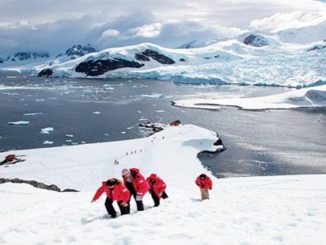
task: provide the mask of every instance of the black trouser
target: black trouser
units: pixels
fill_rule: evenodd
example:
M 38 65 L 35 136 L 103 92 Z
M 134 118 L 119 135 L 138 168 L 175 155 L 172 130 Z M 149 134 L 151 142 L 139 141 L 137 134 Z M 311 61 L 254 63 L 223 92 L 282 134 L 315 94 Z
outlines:
M 154 207 L 156 207 L 160 205 L 160 200 L 158 196 L 156 194 L 154 190 L 150 190 L 150 193 L 154 202 Z
M 4 161 L 0 162 L 0 165 L 3 165 L 7 163 L 8 162 L 10 161 L 7 160 L 2 160 Z
M 142 200 L 136 200 L 137 193 L 135 189 L 134 188 L 133 184 L 130 182 L 126 182 L 126 188 L 130 191 L 131 195 L 134 197 L 137 207 L 138 212 L 139 211 L 143 211 L 144 209 L 143 203 Z
M 106 198 L 105 205 L 107 211 L 109 215 L 113 218 L 117 217 L 116 212 L 113 206 L 113 202 L 112 199 Z M 120 208 L 121 215 L 128 214 L 130 213 L 130 207 L 129 203 L 127 203 L 128 205 L 129 206 L 125 207 L 122 205 L 122 201 L 120 201 L 119 203 L 118 201 L 119 210 Z

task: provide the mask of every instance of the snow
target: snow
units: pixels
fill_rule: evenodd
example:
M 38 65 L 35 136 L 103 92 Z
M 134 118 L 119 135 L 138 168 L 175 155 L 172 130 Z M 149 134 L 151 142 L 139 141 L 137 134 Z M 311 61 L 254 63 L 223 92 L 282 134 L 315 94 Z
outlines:
M 22 115 L 27 116 L 34 116 L 43 114 L 43 112 L 34 112 L 32 113 L 25 113 Z
M 45 145 L 51 145 L 55 142 L 47 140 L 46 140 L 42 143 Z
M 39 133 L 44 134 L 50 134 L 53 130 L 54 132 L 54 128 L 52 127 L 49 127 L 41 129 L 41 132 Z
M 161 244 L 282 244 L 323 244 L 324 231 L 326 227 L 326 211 L 325 207 L 326 193 L 326 175 L 256 177 L 217 179 L 212 176 L 214 184 L 211 194 L 211 199 L 203 202 L 199 200 L 199 191 L 193 181 L 202 172 L 208 173 L 202 166 L 196 156 L 201 150 L 215 150 L 213 143 L 218 139 L 214 132 L 192 125 L 184 125 L 176 127 L 168 127 L 162 131 L 147 138 L 124 141 L 17 151 L 16 154 L 25 155 L 26 161 L 5 168 L 1 166 L 2 178 L 15 178 L 34 179 L 48 184 L 55 183 L 61 188 L 77 188 L 79 193 L 61 193 L 37 189 L 25 184 L 0 184 L 0 201 L 0 244 L 15 244 L 23 242 L 25 244 L 150 244 L 159 242 Z M 91 205 L 90 201 L 101 181 L 114 176 L 120 178 L 121 169 L 127 167 L 138 167 L 146 177 L 153 172 L 157 173 L 167 182 L 169 199 L 163 200 L 159 208 L 152 208 L 153 202 L 148 194 L 144 197 L 145 211 L 135 212 L 135 202 L 131 201 L 132 214 L 112 219 L 108 218 L 103 204 L 104 197 Z M 119 160 L 119 165 L 114 165 L 114 160 Z
M 27 125 L 31 122 L 27 121 L 15 121 L 11 122 L 8 122 L 9 125 Z
M 199 108 L 204 109 L 219 109 L 223 106 L 233 106 L 248 110 L 278 109 L 286 109 L 308 107 L 326 107 L 326 85 L 321 85 L 323 86 L 319 86 L 308 88 L 304 88 L 278 94 L 274 95 L 257 97 L 244 98 L 234 97 L 236 96 L 226 98 L 220 97 L 215 98 L 201 99 L 190 99 L 174 101 L 175 105 L 183 107 Z

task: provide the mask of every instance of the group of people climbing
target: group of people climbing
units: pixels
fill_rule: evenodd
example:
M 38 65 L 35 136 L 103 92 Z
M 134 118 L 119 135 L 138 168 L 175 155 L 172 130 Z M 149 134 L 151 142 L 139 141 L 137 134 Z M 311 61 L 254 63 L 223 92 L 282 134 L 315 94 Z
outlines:
M 130 201 L 132 195 L 137 205 L 137 211 L 144 211 L 143 198 L 148 191 L 150 193 L 154 203 L 154 207 L 159 207 L 161 198 L 165 199 L 169 197 L 166 192 L 166 184 L 157 174 L 153 173 L 145 179 L 145 177 L 141 174 L 139 169 L 133 168 L 128 169 L 124 168 L 121 173 L 122 174 L 123 182 L 116 178 L 111 178 L 106 181 L 103 181 L 101 187 L 98 188 L 91 202 L 94 202 L 100 198 L 103 193 L 106 193 L 105 207 L 109 215 L 113 218 L 117 218 L 117 213 L 112 203 L 116 201 L 120 210 L 121 215 L 130 214 Z M 212 188 L 212 181 L 206 174 L 202 174 L 197 177 L 195 182 L 200 188 L 202 200 L 209 199 L 209 192 Z
M 144 195 L 148 192 L 150 193 L 153 199 L 154 203 L 154 207 L 159 206 L 161 197 L 164 199 L 168 197 L 165 191 L 166 185 L 164 181 L 159 177 L 155 174 L 151 174 L 146 180 L 138 168 L 132 168 L 128 169 L 124 168 L 126 169 L 122 169 L 122 174 L 123 182 L 115 178 L 111 178 L 106 181 L 103 181 L 101 186 L 96 192 L 92 200 L 92 202 L 96 201 L 103 193 L 106 193 L 106 197 L 105 206 L 108 213 L 112 218 L 116 218 L 117 214 L 112 203 L 116 200 L 119 207 L 121 215 L 128 214 L 130 213 L 130 200 L 132 195 L 134 199 L 139 212 L 144 210 L 143 199 Z

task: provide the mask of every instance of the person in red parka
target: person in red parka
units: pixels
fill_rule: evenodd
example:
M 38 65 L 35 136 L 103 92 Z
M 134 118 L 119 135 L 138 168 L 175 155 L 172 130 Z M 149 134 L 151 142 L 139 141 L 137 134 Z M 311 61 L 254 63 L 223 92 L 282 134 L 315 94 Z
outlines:
M 201 196 L 202 200 L 209 199 L 209 190 L 213 189 L 212 188 L 212 181 L 210 177 L 209 178 L 206 174 L 202 174 L 198 176 L 195 182 L 197 186 L 201 187 L 200 188 Z
M 107 199 L 106 197 L 105 206 L 107 211 L 109 215 L 113 218 L 117 216 L 116 212 L 113 206 L 113 201 L 117 201 L 121 214 L 122 215 L 131 213 L 130 212 L 130 204 L 129 206 L 130 198 L 130 193 L 129 191 L 123 184 L 120 180 L 113 178 L 112 178 L 102 182 L 102 186 L 97 190 L 91 202 L 95 202 L 103 193 L 106 193 Z
M 10 154 L 9 156 L 8 154 L 2 162 L 0 162 L 0 166 L 1 165 L 12 162 L 16 160 L 18 160 L 18 159 L 15 154 Z
M 151 195 L 154 202 L 154 207 L 155 207 L 159 206 L 161 197 L 164 199 L 168 197 L 165 191 L 166 189 L 166 185 L 164 181 L 159 177 L 155 174 L 153 173 L 145 180 L 148 182 L 149 186 L 149 191 Z
M 149 186 L 142 174 L 141 174 L 139 169 L 135 168 L 132 168 L 128 169 L 122 169 L 122 175 L 124 182 L 125 186 L 127 187 L 131 194 L 134 198 L 136 202 L 138 212 L 139 211 L 143 211 L 144 209 L 143 203 L 142 200 L 143 197 L 149 189 Z

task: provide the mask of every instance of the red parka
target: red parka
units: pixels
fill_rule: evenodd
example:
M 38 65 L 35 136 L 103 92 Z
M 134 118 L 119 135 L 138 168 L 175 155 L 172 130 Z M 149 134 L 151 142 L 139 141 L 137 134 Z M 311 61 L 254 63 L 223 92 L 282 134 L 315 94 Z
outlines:
M 149 189 L 149 186 L 143 175 L 141 174 L 139 169 L 135 168 L 131 168 L 130 171 L 131 174 L 133 179 L 132 183 L 134 188 L 137 193 L 141 193 L 142 196 L 144 196 Z M 127 177 L 123 176 L 124 183 L 126 186 L 126 178 Z
M 5 158 L 6 161 L 10 162 L 16 160 L 17 160 L 17 158 L 15 154 L 9 154 L 11 155 L 7 155 Z
M 112 190 L 108 187 L 106 182 L 104 181 L 103 180 L 102 185 L 96 192 L 93 198 L 93 201 L 95 201 L 104 193 L 106 193 L 107 197 L 113 201 L 115 200 L 118 202 L 129 202 L 130 198 L 130 193 L 128 189 L 120 182 L 119 184 L 116 184 Z
M 166 185 L 164 181 L 155 174 L 151 174 L 146 180 L 148 182 L 150 189 L 154 191 L 157 197 L 160 199 L 162 194 L 165 190 L 166 189 Z
M 212 180 L 206 175 L 205 174 L 205 179 L 201 179 L 200 176 L 198 176 L 195 182 L 197 186 L 198 185 L 200 188 L 205 189 L 212 189 Z

